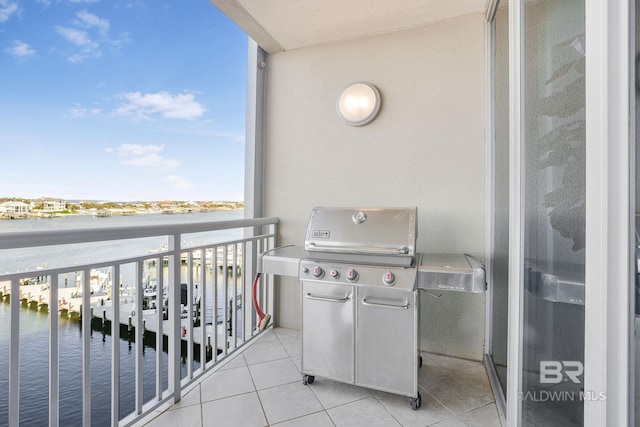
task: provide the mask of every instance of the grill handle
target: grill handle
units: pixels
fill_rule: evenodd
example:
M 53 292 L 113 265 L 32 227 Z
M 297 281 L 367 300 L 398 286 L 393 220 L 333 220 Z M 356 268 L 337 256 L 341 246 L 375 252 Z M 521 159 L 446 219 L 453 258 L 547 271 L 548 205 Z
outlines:
M 376 307 L 380 307 L 393 309 L 406 310 L 410 307 L 409 303 L 405 303 L 405 305 L 399 305 L 380 303 L 375 303 L 367 301 L 365 297 L 362 300 L 362 304 L 366 306 Z
M 406 255 L 410 252 L 408 247 L 404 246 L 397 248 L 367 247 L 357 247 L 341 246 L 319 245 L 314 242 L 307 242 L 305 249 L 320 252 L 336 252 L 366 255 L 372 254 L 375 255 Z
M 308 299 L 323 301 L 327 302 L 344 303 L 349 301 L 351 297 L 351 294 L 348 294 L 346 297 L 342 298 L 334 298 L 318 296 L 314 295 L 310 293 L 308 293 L 304 296 Z

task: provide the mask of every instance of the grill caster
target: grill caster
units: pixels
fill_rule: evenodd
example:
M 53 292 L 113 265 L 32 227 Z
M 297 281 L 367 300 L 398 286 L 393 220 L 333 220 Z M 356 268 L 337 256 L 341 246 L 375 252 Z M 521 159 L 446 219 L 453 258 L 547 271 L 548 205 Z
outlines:
M 313 383 L 315 379 L 315 377 L 311 375 L 303 375 L 303 384 L 305 385 L 309 385 Z
M 412 401 L 410 402 L 412 410 L 418 410 L 421 406 L 421 396 L 419 392 L 416 398 L 410 400 Z

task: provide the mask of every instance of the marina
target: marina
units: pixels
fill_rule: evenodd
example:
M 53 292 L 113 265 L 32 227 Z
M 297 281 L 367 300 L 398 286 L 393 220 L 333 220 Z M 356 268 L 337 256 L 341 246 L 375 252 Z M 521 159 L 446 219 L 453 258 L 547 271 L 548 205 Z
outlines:
M 231 318 L 233 314 L 233 298 L 228 301 L 227 328 L 217 327 L 217 339 L 213 338 L 214 331 L 212 311 L 212 304 L 208 303 L 208 311 L 201 308 L 201 299 L 196 286 L 196 293 L 193 306 L 193 345 L 201 346 L 201 328 L 206 327 L 207 344 L 207 354 L 211 353 L 213 342 L 217 343 L 217 351 L 224 351 L 226 342 L 226 349 L 233 348 L 234 340 L 224 338 L 231 333 Z M 91 277 L 91 287 L 92 291 L 90 295 L 92 324 L 97 324 L 106 330 L 110 330 L 114 309 L 111 299 L 111 287 L 107 273 L 95 272 Z M 51 314 L 51 303 L 48 283 L 21 284 L 19 297 L 22 308 L 40 311 Z M 82 314 L 82 286 L 58 288 L 58 316 L 80 321 Z M 138 326 L 136 313 L 135 292 L 128 287 L 121 287 L 119 314 L 122 336 L 125 338 L 134 333 Z M 160 308 L 157 304 L 156 293 L 148 282 L 144 289 L 142 298 L 143 304 L 142 322 L 143 336 L 157 334 L 157 318 Z M 186 334 L 189 324 L 188 314 L 186 304 L 182 304 L 181 327 L 181 338 L 186 344 L 189 339 Z M 165 308 L 167 300 L 165 291 L 162 305 L 163 329 L 165 338 L 170 327 Z M 217 306 L 216 325 L 222 325 L 224 316 L 222 310 L 224 303 L 221 299 L 223 294 L 219 293 Z M 11 297 L 10 289 L 6 283 L 0 286 L 0 301 L 8 303 Z M 237 312 L 241 311 L 242 295 L 238 295 L 236 307 Z M 211 290 L 206 300 L 211 301 Z M 184 291 L 186 295 L 186 284 L 183 284 Z M 232 291 L 230 287 L 227 292 L 231 295 Z M 225 279 L 219 277 L 220 283 Z

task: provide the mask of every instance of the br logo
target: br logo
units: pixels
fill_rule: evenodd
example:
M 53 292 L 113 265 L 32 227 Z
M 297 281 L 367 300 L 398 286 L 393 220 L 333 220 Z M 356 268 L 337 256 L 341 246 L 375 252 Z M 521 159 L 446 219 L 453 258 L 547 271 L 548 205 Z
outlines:
M 562 382 L 565 376 L 574 383 L 581 383 L 579 377 L 583 374 L 584 370 L 583 363 L 579 361 L 540 361 L 540 383 L 545 384 L 557 384 Z

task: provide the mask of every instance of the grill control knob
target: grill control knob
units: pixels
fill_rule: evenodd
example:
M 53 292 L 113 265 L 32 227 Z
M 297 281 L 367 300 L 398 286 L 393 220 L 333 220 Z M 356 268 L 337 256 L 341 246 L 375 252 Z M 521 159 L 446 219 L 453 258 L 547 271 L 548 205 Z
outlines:
M 339 278 L 339 274 L 340 275 L 338 271 L 334 269 L 333 268 L 330 272 L 330 276 L 335 279 Z
M 389 271 L 387 271 L 383 276 L 383 278 L 382 279 L 384 284 L 390 286 L 394 285 L 396 281 L 396 278 L 393 272 Z
M 355 282 L 358 280 L 359 276 L 356 270 L 352 268 L 351 268 L 347 270 L 346 275 L 346 279 L 350 282 Z
M 314 266 L 312 273 L 313 276 L 317 278 L 322 278 L 324 275 L 324 270 L 319 266 Z

